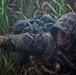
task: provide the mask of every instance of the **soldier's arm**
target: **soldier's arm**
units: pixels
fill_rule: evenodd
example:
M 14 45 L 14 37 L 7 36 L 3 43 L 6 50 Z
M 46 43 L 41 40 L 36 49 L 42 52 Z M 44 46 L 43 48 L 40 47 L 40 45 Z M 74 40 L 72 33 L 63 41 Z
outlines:
M 27 52 L 31 54 L 43 54 L 44 52 L 47 48 L 49 46 L 48 43 L 50 44 L 49 41 L 49 39 L 52 39 L 47 36 L 49 35 L 50 37 L 50 33 L 46 34 L 48 33 L 42 34 L 30 34 L 26 33 L 24 34 L 14 35 L 0 36 L 0 47 L 6 50 L 7 52 L 7 50 L 10 51 L 14 51 L 23 52 Z

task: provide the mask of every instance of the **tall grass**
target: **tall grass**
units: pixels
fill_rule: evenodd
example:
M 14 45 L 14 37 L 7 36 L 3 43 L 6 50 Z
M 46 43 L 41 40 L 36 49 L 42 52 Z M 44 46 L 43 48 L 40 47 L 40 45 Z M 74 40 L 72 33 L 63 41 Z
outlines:
M 0 0 L 0 35 L 4 35 L 4 34 L 8 33 L 9 24 L 9 20 L 6 10 L 7 5 L 6 5 L 9 0 L 8 1 L 6 0 Z M 6 75 L 7 74 L 10 69 L 11 71 L 11 66 L 12 68 L 13 64 L 9 63 L 7 59 L 9 59 L 7 57 L 7 53 L 4 53 L 6 52 L 1 49 L 0 50 L 0 75 Z
M 8 29 L 7 29 L 9 25 L 9 22 L 8 17 L 5 11 L 5 6 L 6 0 L 0 0 L 0 30 L 4 35 L 7 31 L 8 33 Z
M 49 0 L 49 2 L 43 1 L 42 1 L 44 4 L 44 12 L 45 12 L 51 15 L 57 19 L 58 19 L 64 14 L 68 12 L 69 12 L 73 11 L 72 7 L 68 4 L 67 5 L 66 0 L 50 0 L 52 1 Z M 39 9 L 37 9 L 34 14 L 35 17 L 36 15 L 36 14 L 38 10 Z M 40 2 L 41 2 L 41 1 L 40 0 Z

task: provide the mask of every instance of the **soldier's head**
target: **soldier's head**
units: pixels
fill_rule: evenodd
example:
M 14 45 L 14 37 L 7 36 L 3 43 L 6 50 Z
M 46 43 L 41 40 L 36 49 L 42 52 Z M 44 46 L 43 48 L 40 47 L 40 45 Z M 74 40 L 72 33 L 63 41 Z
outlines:
M 54 39 L 56 39 L 58 45 L 66 48 L 70 46 L 71 46 L 72 42 L 73 44 L 74 39 L 76 39 L 76 14 L 73 12 L 69 13 L 68 13 L 62 16 L 55 24 L 51 29 L 51 34 L 53 35 Z

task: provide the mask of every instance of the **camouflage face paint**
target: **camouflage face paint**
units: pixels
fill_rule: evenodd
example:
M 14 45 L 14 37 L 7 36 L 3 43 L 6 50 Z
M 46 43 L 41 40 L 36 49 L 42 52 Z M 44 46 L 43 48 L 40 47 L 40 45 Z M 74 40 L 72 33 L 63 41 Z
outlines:
M 64 47 L 68 47 L 71 41 L 71 39 L 68 35 L 68 34 L 60 30 L 58 30 L 57 35 L 57 44 Z

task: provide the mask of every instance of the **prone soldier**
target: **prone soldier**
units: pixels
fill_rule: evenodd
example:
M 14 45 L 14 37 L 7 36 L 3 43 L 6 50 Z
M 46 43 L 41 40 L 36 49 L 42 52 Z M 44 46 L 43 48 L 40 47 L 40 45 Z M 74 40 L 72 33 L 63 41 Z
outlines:
M 26 73 L 30 75 L 31 72 L 31 75 L 53 75 L 51 74 L 55 75 L 56 74 L 75 75 L 75 72 L 71 70 L 74 69 L 75 71 L 76 59 L 76 46 L 75 48 L 76 44 L 76 14 L 73 12 L 70 13 L 68 13 L 62 16 L 54 25 L 51 29 L 49 33 L 33 34 L 27 33 L 15 35 L 0 36 L 0 47 L 7 51 L 19 52 L 24 54 L 25 55 L 31 56 L 29 62 L 30 62 L 31 66 L 28 70 L 29 73 Z M 36 74 L 32 74 L 32 72 L 30 71 L 34 70 L 35 71 L 34 73 Z M 32 58 L 31 54 L 32 55 L 34 56 Z M 31 61 L 32 59 L 32 63 Z M 32 70 L 30 70 L 31 68 Z

